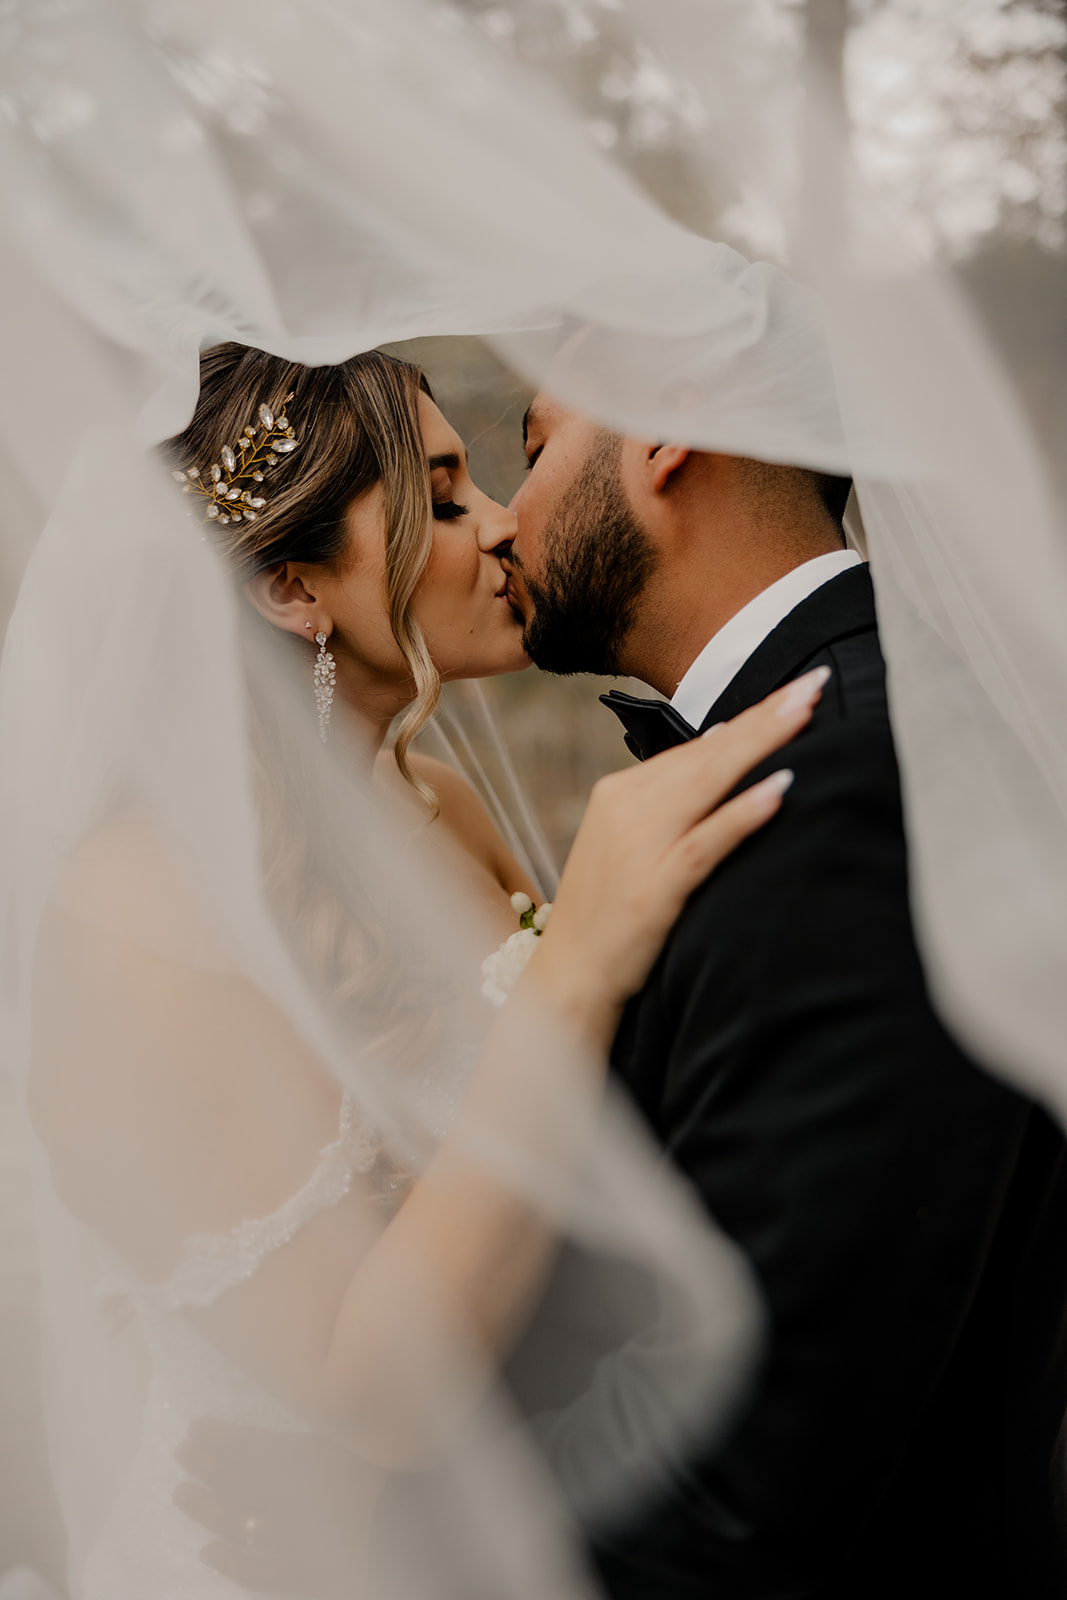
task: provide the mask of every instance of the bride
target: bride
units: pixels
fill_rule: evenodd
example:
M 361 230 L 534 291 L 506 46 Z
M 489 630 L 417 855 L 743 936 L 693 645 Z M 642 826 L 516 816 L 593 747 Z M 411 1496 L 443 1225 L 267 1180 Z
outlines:
M 195 891 L 178 842 L 133 792 L 119 793 L 73 850 L 51 896 L 40 940 L 28 1104 L 63 1210 L 98 1252 L 102 1340 L 133 1400 L 108 1410 L 107 1450 L 90 1453 L 92 1490 L 69 1516 L 74 1590 L 88 1600 L 230 1594 L 232 1585 L 200 1563 L 201 1533 L 171 1503 L 180 1474 L 172 1454 L 198 1417 L 337 1435 L 367 1463 L 367 1530 L 383 1478 L 427 1463 L 483 1409 L 489 1383 L 532 1308 L 592 1139 L 610 1045 L 626 1000 L 642 985 L 687 894 L 782 803 L 777 777 L 728 799 L 747 771 L 805 725 L 817 694 L 800 705 L 783 690 L 718 732 L 602 781 L 594 790 L 543 933 L 506 1006 L 487 1023 L 454 1105 L 438 1094 L 432 1140 L 421 1146 L 339 1083 L 310 1034 L 239 958 L 225 923 Z M 271 906 L 298 933 L 298 958 L 353 1027 L 347 1037 L 386 1084 L 417 1061 L 424 1080 L 449 1071 L 434 1055 L 453 996 L 419 957 L 396 974 L 390 890 L 352 894 L 301 810 L 314 776 L 285 743 L 273 694 L 294 675 L 310 722 L 315 685 L 327 756 L 357 783 L 372 772 L 378 816 L 446 886 L 445 902 L 489 952 L 538 894 L 467 782 L 411 745 L 433 714 L 442 680 L 521 671 L 528 663 L 502 565 L 514 519 L 470 481 L 464 450 L 417 368 L 377 352 L 313 369 L 231 343 L 205 354 L 194 419 L 166 451 L 199 535 L 207 534 L 238 581 L 255 652 L 266 638 L 283 675 L 250 678 L 248 695 L 262 866 Z M 551 1176 L 556 1215 L 494 1158 L 503 1148 Z M 348 823 L 370 828 L 370 809 Z

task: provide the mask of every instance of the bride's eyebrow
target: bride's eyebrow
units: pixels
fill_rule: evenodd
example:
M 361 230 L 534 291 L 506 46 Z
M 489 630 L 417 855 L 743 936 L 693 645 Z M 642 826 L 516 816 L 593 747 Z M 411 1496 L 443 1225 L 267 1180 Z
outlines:
M 430 472 L 442 468 L 453 471 L 459 470 L 461 464 L 460 455 L 456 451 L 432 456 L 427 460 Z

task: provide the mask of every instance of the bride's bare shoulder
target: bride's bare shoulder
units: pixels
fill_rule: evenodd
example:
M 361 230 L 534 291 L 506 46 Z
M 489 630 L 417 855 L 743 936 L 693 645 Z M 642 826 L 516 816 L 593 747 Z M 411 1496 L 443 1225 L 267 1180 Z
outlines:
M 438 822 L 465 852 L 479 862 L 509 894 L 520 888 L 535 898 L 540 898 L 475 788 L 464 775 L 442 761 L 421 753 L 413 753 L 408 757 L 412 771 L 434 791 L 439 807 Z M 400 780 L 391 756 L 383 754 L 379 759 L 378 775 L 391 786 Z
M 197 899 L 189 873 L 182 870 L 173 847 L 149 821 L 131 814 L 109 820 L 84 838 L 67 859 L 53 887 L 50 910 L 72 919 L 94 934 L 125 941 L 155 955 L 216 969 L 228 965 L 222 938 L 207 905 Z

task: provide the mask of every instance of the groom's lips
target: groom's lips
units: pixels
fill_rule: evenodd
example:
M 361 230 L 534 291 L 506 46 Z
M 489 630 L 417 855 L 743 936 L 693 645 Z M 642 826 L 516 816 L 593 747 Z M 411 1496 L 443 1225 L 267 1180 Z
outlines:
M 514 585 L 515 577 L 514 572 L 506 574 L 504 587 L 502 592 L 514 613 L 525 623 L 525 613 L 516 593 Z

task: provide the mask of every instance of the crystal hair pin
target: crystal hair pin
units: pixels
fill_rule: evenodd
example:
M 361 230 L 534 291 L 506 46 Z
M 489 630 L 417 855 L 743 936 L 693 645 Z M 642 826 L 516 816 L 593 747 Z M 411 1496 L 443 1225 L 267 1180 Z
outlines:
M 216 521 L 223 526 L 233 523 L 254 522 L 268 503 L 260 487 L 267 472 L 298 447 L 299 440 L 283 409 L 294 398 L 292 392 L 284 398 L 282 414 L 276 417 L 268 404 L 258 406 L 259 430 L 250 424 L 245 427 L 235 447 L 223 445 L 219 460 L 203 471 L 195 466 L 171 472 L 185 494 L 199 494 L 207 503 L 204 521 Z M 241 487 L 250 482 L 254 487 Z

